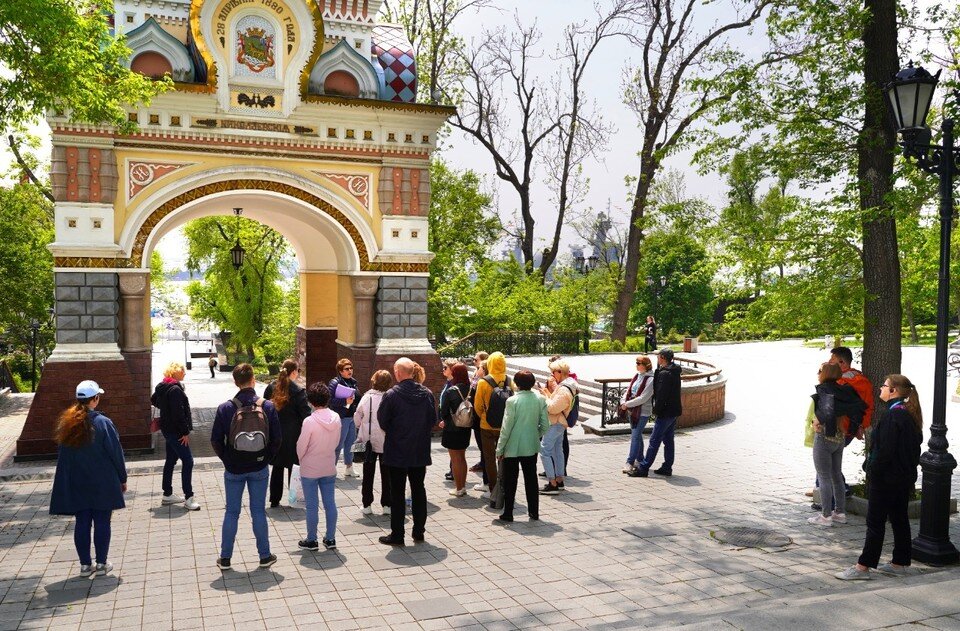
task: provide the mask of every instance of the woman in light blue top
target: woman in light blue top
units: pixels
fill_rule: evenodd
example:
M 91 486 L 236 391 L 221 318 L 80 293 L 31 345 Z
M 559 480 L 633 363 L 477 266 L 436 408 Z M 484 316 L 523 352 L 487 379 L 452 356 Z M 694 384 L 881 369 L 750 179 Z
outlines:
M 636 358 L 637 372 L 627 388 L 621 401 L 620 410 L 629 414 L 631 429 L 631 439 L 629 451 L 623 473 L 631 473 L 643 455 L 643 431 L 652 412 L 654 375 L 651 362 L 648 357 L 641 355 Z

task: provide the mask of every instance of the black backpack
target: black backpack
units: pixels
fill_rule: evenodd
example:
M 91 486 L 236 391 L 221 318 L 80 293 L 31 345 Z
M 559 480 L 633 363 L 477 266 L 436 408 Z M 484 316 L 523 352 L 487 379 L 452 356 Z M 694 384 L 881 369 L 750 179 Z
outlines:
M 567 423 L 567 426 L 571 428 L 575 426 L 579 418 L 579 393 L 575 393 L 569 385 L 564 384 L 560 384 L 561 387 L 566 387 L 573 397 L 572 405 L 569 413 L 563 415 Z
M 506 375 L 502 385 L 498 385 L 492 376 L 484 376 L 484 380 L 493 388 L 487 408 L 486 421 L 488 425 L 492 428 L 498 429 L 502 427 L 506 404 L 507 400 L 514 394 L 510 386 L 511 385 L 510 378 Z
M 269 424 L 263 408 L 264 399 L 259 398 L 250 405 L 245 406 L 235 397 L 232 401 L 236 408 L 230 427 L 228 438 L 228 445 L 232 452 L 234 459 L 240 464 L 252 464 L 265 462 L 269 443 Z

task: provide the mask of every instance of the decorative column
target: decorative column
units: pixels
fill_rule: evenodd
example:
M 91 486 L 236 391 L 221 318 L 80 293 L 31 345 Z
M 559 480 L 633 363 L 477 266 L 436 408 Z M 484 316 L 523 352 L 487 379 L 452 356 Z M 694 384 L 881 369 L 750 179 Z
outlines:
M 151 346 L 145 327 L 145 306 L 144 302 L 149 280 L 149 274 L 137 272 L 138 273 L 119 273 L 119 288 L 122 301 L 121 340 L 121 351 L 126 352 L 137 352 L 150 350 Z
M 363 348 L 370 348 L 375 346 L 375 320 L 374 303 L 379 287 L 379 277 L 365 276 L 353 276 L 351 280 L 355 303 L 356 321 L 356 347 Z

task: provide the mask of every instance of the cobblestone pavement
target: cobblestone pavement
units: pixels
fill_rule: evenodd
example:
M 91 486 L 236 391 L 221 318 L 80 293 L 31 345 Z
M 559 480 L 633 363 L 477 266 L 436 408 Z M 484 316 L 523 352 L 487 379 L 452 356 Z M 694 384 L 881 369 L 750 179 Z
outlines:
M 304 535 L 304 512 L 295 508 L 268 509 L 272 549 L 280 559 L 270 570 L 259 570 L 248 514 L 243 513 L 231 572 L 222 573 L 215 567 L 224 501 L 222 470 L 213 458 L 200 458 L 194 486 L 204 509 L 190 514 L 179 506 L 161 507 L 158 461 L 132 462 L 127 508 L 114 513 L 110 560 L 116 566 L 112 576 L 79 579 L 70 518 L 48 516 L 49 479 L 0 482 L 0 629 L 74 628 L 96 624 L 96 628 L 206 629 L 317 628 L 479 629 L 676 627 L 687 624 L 700 628 L 876 628 L 912 623 L 943 629 L 960 629 L 957 570 L 920 567 L 907 579 L 886 578 L 852 585 L 834 580 L 830 574 L 854 562 L 863 540 L 863 518 L 851 516 L 849 525 L 823 529 L 808 525 L 809 500 L 803 496 L 813 478 L 809 450 L 803 448 L 801 422 L 821 352 L 783 343 L 701 348 L 703 357 L 717 360 L 730 378 L 725 420 L 678 435 L 675 476 L 632 479 L 620 474 L 628 439 L 575 436 L 566 493 L 541 499 L 541 523 L 527 522 L 519 505 L 516 522 L 503 527 L 474 491 L 464 498 L 449 497 L 444 450 L 436 443 L 427 477 L 429 509 L 426 543 L 388 550 L 375 541 L 388 527 L 388 517 L 360 514 L 359 480 L 338 480 L 338 551 L 300 552 L 295 543 Z M 735 525 L 769 529 L 791 538 L 784 548 L 743 548 L 721 543 L 712 534 Z M 905 349 L 905 371 L 929 394 L 921 369 L 932 365 L 929 349 Z M 573 358 L 577 372 L 610 371 L 631 364 L 630 357 Z M 16 407 L 4 402 L 0 429 L 16 423 Z M 855 478 L 858 459 L 850 452 L 844 469 Z M 953 519 L 952 540 L 960 543 L 960 526 Z M 478 452 L 472 446 L 467 458 L 474 463 Z

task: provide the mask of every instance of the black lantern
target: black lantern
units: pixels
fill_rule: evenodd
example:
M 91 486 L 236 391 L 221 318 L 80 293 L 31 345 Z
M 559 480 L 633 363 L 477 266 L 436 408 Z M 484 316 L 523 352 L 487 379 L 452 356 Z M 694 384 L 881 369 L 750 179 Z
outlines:
M 239 270 L 243 266 L 245 255 L 245 250 L 242 246 L 239 239 L 240 233 L 240 225 L 239 218 L 243 211 L 243 208 L 234 208 L 233 210 L 237 219 L 237 237 L 235 245 L 230 251 L 231 255 L 232 264 L 235 270 Z
M 932 417 L 928 450 L 921 455 L 922 483 L 921 510 L 919 533 L 912 546 L 912 559 L 935 565 L 958 563 L 960 554 L 949 538 L 949 509 L 952 473 L 958 463 L 948 451 L 946 419 L 947 353 L 950 277 L 950 245 L 953 215 L 953 182 L 960 156 L 954 142 L 954 120 L 945 118 L 942 127 L 942 145 L 931 144 L 932 135 L 926 121 L 940 73 L 932 75 L 922 68 L 911 65 L 897 73 L 885 88 L 902 142 L 903 153 L 925 172 L 937 175 L 939 179 L 940 250 Z

